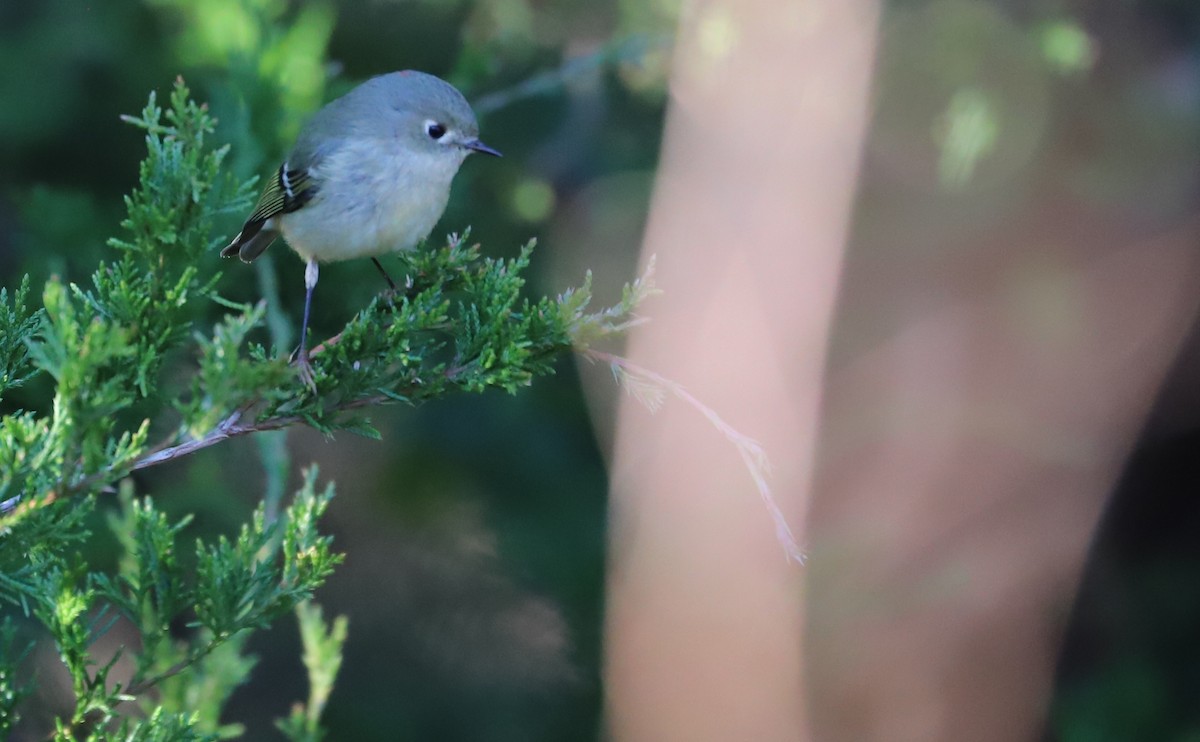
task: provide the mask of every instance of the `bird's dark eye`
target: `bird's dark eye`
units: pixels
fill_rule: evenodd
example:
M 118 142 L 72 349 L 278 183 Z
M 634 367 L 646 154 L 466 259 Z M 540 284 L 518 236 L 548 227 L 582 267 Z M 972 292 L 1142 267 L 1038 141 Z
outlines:
M 426 132 L 433 140 L 440 140 L 446 133 L 446 128 L 442 124 L 435 122 L 428 122 L 426 125 Z

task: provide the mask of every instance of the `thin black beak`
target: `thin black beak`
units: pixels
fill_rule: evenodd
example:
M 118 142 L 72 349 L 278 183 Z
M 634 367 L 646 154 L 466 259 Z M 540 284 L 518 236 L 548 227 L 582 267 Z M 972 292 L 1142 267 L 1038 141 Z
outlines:
M 473 138 L 463 142 L 463 146 L 473 151 L 497 157 L 502 157 L 501 153 L 485 144 L 477 138 Z

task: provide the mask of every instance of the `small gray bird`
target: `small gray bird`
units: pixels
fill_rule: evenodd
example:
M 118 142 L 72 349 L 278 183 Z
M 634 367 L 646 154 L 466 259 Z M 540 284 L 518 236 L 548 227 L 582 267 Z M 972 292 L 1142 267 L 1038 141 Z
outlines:
M 372 78 L 320 109 L 302 130 L 293 149 L 265 187 L 252 214 L 221 255 L 252 262 L 281 234 L 306 264 L 305 279 L 306 294 L 299 350 L 296 361 L 302 380 L 314 389 L 306 341 L 312 295 L 318 281 L 318 263 L 369 256 L 394 290 L 395 286 L 376 256 L 411 249 L 428 235 L 446 208 L 451 182 L 468 153 L 479 152 L 499 157 L 501 153 L 479 141 L 476 117 L 459 90 L 433 75 L 415 71 L 400 71 Z

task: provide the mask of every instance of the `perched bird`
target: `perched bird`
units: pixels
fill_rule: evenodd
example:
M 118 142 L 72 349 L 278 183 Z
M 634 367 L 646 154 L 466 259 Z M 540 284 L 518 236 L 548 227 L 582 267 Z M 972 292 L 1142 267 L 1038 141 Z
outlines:
M 323 107 L 306 123 L 289 155 L 267 183 L 252 214 L 221 255 L 252 262 L 280 235 L 306 263 L 305 281 L 306 294 L 297 363 L 302 380 L 313 386 L 306 341 L 312 295 L 318 279 L 318 263 L 370 256 L 393 290 L 395 286 L 376 256 L 412 248 L 428 235 L 446 208 L 451 182 L 467 155 L 475 151 L 499 157 L 501 153 L 479 141 L 476 117 L 460 91 L 435 76 L 415 71 L 401 71 L 374 77 Z

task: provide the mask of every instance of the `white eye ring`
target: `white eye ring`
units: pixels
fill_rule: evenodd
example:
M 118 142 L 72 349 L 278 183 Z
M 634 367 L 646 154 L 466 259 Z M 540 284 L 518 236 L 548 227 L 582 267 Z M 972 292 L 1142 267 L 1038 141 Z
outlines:
M 425 123 L 425 131 L 430 138 L 435 140 L 441 140 L 447 132 L 446 126 L 434 120 L 427 120 Z

